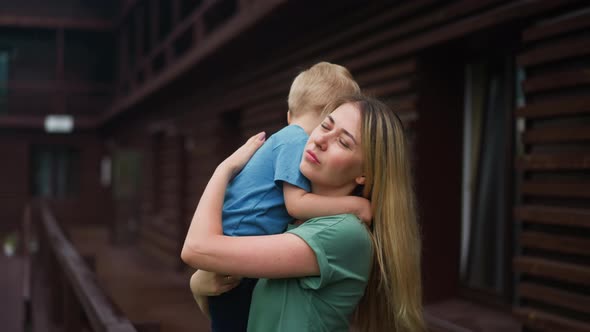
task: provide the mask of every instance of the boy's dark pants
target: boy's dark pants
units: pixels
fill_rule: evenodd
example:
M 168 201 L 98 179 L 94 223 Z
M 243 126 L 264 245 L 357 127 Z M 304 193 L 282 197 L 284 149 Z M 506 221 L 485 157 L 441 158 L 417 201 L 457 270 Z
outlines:
M 214 296 L 208 297 L 209 309 L 211 317 L 211 328 L 213 332 L 238 332 L 247 330 L 249 312 L 253 289 L 256 285 L 257 279 L 244 278 L 237 287 L 229 291 L 218 296 Z

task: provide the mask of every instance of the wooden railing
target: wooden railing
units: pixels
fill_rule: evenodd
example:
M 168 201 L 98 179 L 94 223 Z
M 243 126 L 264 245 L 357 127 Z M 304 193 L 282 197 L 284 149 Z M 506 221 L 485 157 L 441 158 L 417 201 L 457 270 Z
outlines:
M 133 325 L 110 300 L 98 284 L 94 273 L 87 265 L 84 260 L 65 236 L 54 216 L 46 205 L 42 203 L 34 205 L 33 214 L 33 231 L 36 235 L 39 245 L 37 253 L 33 259 L 33 278 L 42 278 L 46 279 L 47 298 L 49 311 L 49 323 L 55 326 L 63 327 L 63 331 L 81 331 L 85 328 L 91 331 L 110 332 L 130 332 L 139 331 Z M 34 330 L 39 330 L 39 327 L 33 326 Z M 39 295 L 38 291 L 33 297 Z

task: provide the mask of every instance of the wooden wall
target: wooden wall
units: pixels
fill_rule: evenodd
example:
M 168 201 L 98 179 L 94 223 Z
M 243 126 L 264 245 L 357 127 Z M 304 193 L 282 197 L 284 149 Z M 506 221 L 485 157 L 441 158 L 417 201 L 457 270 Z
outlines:
M 564 15 L 581 9 L 581 1 L 452 1 L 417 0 L 385 5 L 366 6 L 345 16 L 333 17 L 319 30 L 307 31 L 303 28 L 288 41 L 272 39 L 256 40 L 256 33 L 242 38 L 265 48 L 240 54 L 232 47 L 224 49 L 234 51 L 201 62 L 172 84 L 136 105 L 124 119 L 115 119 L 108 135 L 117 138 L 130 127 L 147 131 L 150 126 L 169 126 L 184 144 L 169 151 L 181 154 L 178 160 L 184 160 L 184 169 L 172 175 L 177 178 L 170 181 L 173 194 L 149 181 L 144 183 L 147 191 L 160 191 L 149 194 L 150 198 L 183 194 L 176 220 L 166 224 L 171 235 L 186 227 L 210 174 L 219 161 L 245 138 L 261 130 L 271 133 L 285 125 L 286 99 L 291 81 L 300 70 L 322 60 L 330 61 L 348 67 L 365 91 L 388 100 L 399 113 L 413 137 L 418 196 L 421 210 L 421 223 L 425 239 L 424 254 L 426 300 L 430 302 L 458 295 L 458 264 L 460 236 L 461 98 L 463 64 L 432 51 L 450 43 L 461 44 L 466 36 L 497 29 L 499 37 L 509 39 L 547 15 Z M 160 246 L 171 257 L 177 257 L 172 238 L 146 241 L 168 243 Z M 162 156 L 168 153 L 163 144 L 144 148 L 146 154 Z M 162 173 L 159 158 L 149 158 L 152 164 L 150 177 L 154 179 Z M 576 51 L 560 45 L 555 54 L 569 54 Z M 134 119 L 145 119 L 159 113 L 158 118 L 138 124 Z M 570 192 L 586 196 L 584 189 L 579 186 Z M 158 215 L 147 206 L 145 219 Z M 234 119 L 237 125 L 232 127 L 227 119 Z M 570 107 L 582 107 L 579 100 Z M 175 242 L 182 242 L 184 237 L 180 234 Z M 147 134 L 141 134 L 146 141 L 151 141 Z M 292 22 L 285 16 L 283 25 Z M 579 42 L 566 45 L 587 45 Z M 579 128 L 578 135 L 582 135 L 583 128 Z M 581 73 L 577 79 L 586 79 Z M 583 173 L 578 170 L 574 178 Z M 171 157 L 165 163 L 176 160 Z
M 560 16 L 546 17 L 525 30 L 522 35 L 524 50 L 518 58 L 518 65 L 524 69 L 525 77 L 523 84 L 525 102 L 516 114 L 524 126 L 521 135 L 522 151 L 516 164 L 521 176 L 521 182 L 518 188 L 520 202 L 514 209 L 515 222 L 521 230 L 518 240 L 520 250 L 513 262 L 518 281 L 516 314 L 530 331 L 590 331 L 588 320 L 590 312 L 588 288 L 590 284 L 590 240 L 590 126 L 590 16 L 587 9 Z

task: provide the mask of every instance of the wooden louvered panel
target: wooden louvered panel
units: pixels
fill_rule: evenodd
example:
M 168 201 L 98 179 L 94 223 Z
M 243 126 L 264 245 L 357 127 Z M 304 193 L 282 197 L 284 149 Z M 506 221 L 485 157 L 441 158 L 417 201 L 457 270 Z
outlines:
M 574 15 L 567 18 L 536 26 L 528 29 L 523 32 L 523 41 L 528 42 L 536 41 L 568 32 L 588 28 L 590 28 L 590 13 L 586 12 L 578 15 Z
M 556 235 L 548 233 L 532 231 L 525 231 L 521 233 L 519 240 L 522 247 L 529 248 L 548 250 L 566 254 L 573 254 L 590 256 L 590 241 L 584 238 L 580 237 Z
M 581 181 L 574 183 L 552 182 L 547 182 L 525 181 L 521 187 L 521 192 L 526 195 L 539 196 L 560 197 L 583 198 L 590 198 L 590 183 L 585 181 Z
M 590 54 L 590 39 L 586 37 L 576 37 L 550 44 L 551 45 L 535 48 L 523 54 L 517 58 L 517 63 L 521 66 L 528 66 L 537 65 L 558 60 L 584 56 Z
M 517 161 L 517 167 L 524 170 L 585 170 L 590 169 L 590 154 L 578 153 L 580 154 L 564 153 L 558 154 L 531 154 L 520 157 Z
M 540 302 L 558 306 L 580 312 L 590 314 L 590 297 L 587 296 L 549 287 L 527 282 L 519 283 L 518 292 L 521 297 L 534 300 Z
M 519 108 L 516 112 L 517 116 L 529 118 L 538 118 L 556 116 L 561 116 L 581 114 L 590 114 L 590 97 L 586 96 L 572 97 L 556 98 L 550 101 L 546 101 L 532 104 Z
M 515 271 L 519 272 L 523 274 L 535 277 L 540 277 L 547 278 L 559 281 L 582 285 L 586 286 L 590 285 L 590 267 L 562 262 L 541 258 L 519 256 L 514 258 L 513 263 Z
M 513 309 L 513 313 L 523 322 L 526 327 L 535 331 L 550 332 L 562 331 L 575 332 L 586 332 L 590 331 L 590 325 L 587 323 L 575 320 L 569 319 L 537 309 L 525 307 Z
M 590 126 L 586 125 L 581 126 L 566 126 L 552 127 L 533 129 L 526 130 L 522 137 L 524 144 L 541 143 L 552 143 L 571 142 L 590 141 Z
M 524 81 L 523 86 L 525 93 L 531 93 L 577 86 L 585 84 L 590 84 L 590 69 L 585 70 L 568 70 L 550 73 L 533 77 Z
M 530 205 L 526 206 L 520 206 L 515 208 L 514 213 L 516 219 L 527 222 L 560 226 L 564 226 L 590 228 L 590 209 L 583 209 L 565 208 L 542 206 L 537 206 Z

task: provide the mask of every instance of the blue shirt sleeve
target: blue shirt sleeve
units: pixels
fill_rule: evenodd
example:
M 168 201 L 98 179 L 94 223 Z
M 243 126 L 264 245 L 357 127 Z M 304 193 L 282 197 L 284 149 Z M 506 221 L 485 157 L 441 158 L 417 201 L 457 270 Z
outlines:
M 285 142 L 275 147 L 274 153 L 275 157 L 275 163 L 274 167 L 275 171 L 274 181 L 277 185 L 282 187 L 282 182 L 286 182 L 290 184 L 298 187 L 308 192 L 311 190 L 309 181 L 304 176 L 299 169 L 303 152 L 307 139 L 301 139 L 297 140 Z

